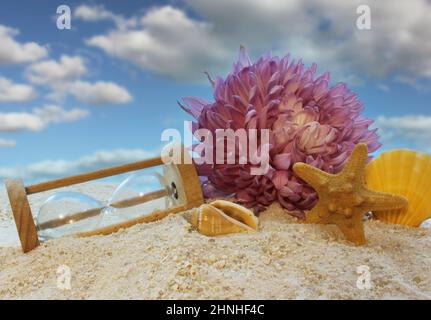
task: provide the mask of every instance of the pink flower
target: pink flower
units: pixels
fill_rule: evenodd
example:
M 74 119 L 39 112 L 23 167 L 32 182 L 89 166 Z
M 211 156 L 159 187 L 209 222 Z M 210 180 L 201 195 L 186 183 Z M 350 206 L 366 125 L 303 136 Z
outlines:
M 267 54 L 253 63 L 248 56 L 245 49 L 241 48 L 238 62 L 234 64 L 233 69 L 224 80 L 219 77 L 214 81 L 209 77 L 214 90 L 214 102 L 208 102 L 198 98 L 183 98 L 186 106 L 180 105 L 197 120 L 193 123 L 192 131 L 203 128 L 208 129 L 214 133 L 216 129 L 270 129 L 270 169 L 265 175 L 255 176 L 250 174 L 252 163 L 238 164 L 196 165 L 203 182 L 203 188 L 206 196 L 233 194 L 239 201 L 250 207 L 261 208 L 277 200 L 285 208 L 300 215 L 315 205 L 317 198 L 315 191 L 292 172 L 292 165 L 297 162 L 305 162 L 331 173 L 339 173 L 356 144 L 362 142 L 367 144 L 371 153 L 379 148 L 377 129 L 372 130 L 368 128 L 373 121 L 362 116 L 363 105 L 343 82 L 330 87 L 330 73 L 315 76 L 317 66 L 313 64 L 310 68 L 306 69 L 301 61 L 295 62 L 290 60 L 289 56 L 281 58 Z

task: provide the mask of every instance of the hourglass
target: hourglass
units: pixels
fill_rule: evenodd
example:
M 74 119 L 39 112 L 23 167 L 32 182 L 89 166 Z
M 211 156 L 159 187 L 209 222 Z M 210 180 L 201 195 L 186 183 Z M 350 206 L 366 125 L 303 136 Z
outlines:
M 159 157 L 59 179 L 28 186 L 24 186 L 22 179 L 13 179 L 5 181 L 14 218 L 18 232 L 23 252 L 27 252 L 35 248 L 43 241 L 69 235 L 81 236 L 106 235 L 137 224 L 159 220 L 171 214 L 191 209 L 203 203 L 203 196 L 197 173 L 188 153 L 182 145 L 177 144 L 172 146 L 170 150 L 182 154 L 180 164 L 168 157 Z M 37 193 L 131 172 L 135 172 L 120 183 L 108 199 L 104 202 L 93 198 L 85 194 L 67 191 L 55 193 L 47 199 L 39 209 L 35 222 L 28 200 L 28 196 Z M 144 170 L 155 170 L 150 174 L 141 172 Z M 161 166 L 161 172 L 157 172 L 156 168 Z

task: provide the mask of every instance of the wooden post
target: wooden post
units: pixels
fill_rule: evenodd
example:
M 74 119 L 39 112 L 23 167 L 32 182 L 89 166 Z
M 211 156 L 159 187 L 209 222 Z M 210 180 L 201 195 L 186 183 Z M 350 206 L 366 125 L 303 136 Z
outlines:
M 159 157 L 149 159 L 132 163 L 116 166 L 82 174 L 67 177 L 49 181 L 34 185 L 27 186 L 25 189 L 27 195 L 29 195 L 63 187 L 86 182 L 128 172 L 142 169 L 155 166 L 162 165 L 163 163 L 160 157 Z
M 21 244 L 23 252 L 25 253 L 30 251 L 39 245 L 37 230 L 34 221 L 24 185 L 22 179 L 12 179 L 10 180 L 6 180 L 6 186 L 10 203 Z

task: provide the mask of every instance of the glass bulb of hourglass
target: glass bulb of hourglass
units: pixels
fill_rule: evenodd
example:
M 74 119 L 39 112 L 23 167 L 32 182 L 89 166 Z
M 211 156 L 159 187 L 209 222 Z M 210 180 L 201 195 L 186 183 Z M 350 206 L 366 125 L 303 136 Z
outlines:
M 146 215 L 159 210 L 164 210 L 170 206 L 169 198 L 171 198 L 169 190 L 165 184 L 162 176 L 157 173 L 148 174 L 138 173 L 130 176 L 126 179 L 117 187 L 108 201 L 107 205 L 109 208 L 104 216 L 104 225 L 108 225 L 118 223 Z
M 59 192 L 49 197 L 42 205 L 36 218 L 38 231 L 38 234 L 41 240 L 47 240 L 77 233 L 90 231 L 96 229 L 102 221 L 104 204 L 103 203 L 89 196 L 75 192 Z

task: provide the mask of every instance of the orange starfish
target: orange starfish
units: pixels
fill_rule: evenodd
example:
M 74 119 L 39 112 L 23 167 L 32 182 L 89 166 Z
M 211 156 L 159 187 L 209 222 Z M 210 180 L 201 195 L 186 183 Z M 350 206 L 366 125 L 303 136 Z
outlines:
M 306 222 L 328 224 L 334 224 L 338 226 L 348 240 L 360 246 L 366 242 L 364 232 L 363 218 L 365 213 L 374 210 L 378 211 L 392 209 L 401 209 L 407 206 L 407 200 L 403 197 L 381 192 L 371 190 L 366 187 L 365 178 L 365 170 L 368 151 L 367 145 L 363 144 L 357 144 L 343 170 L 337 174 L 330 174 L 304 163 L 296 163 L 293 167 L 294 172 L 301 178 L 315 189 L 319 196 L 319 200 L 316 206 L 310 211 L 306 213 Z

